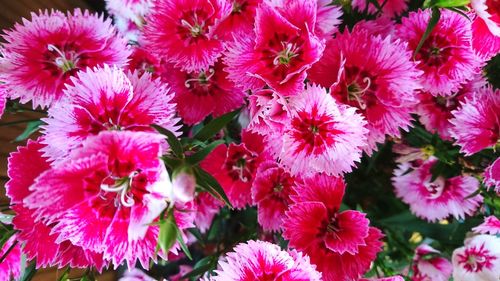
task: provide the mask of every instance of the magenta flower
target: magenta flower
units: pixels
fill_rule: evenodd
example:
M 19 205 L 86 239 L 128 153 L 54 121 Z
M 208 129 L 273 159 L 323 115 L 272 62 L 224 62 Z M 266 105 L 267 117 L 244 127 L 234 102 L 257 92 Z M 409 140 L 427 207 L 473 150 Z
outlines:
M 432 182 L 432 176 L 431 169 L 437 162 L 436 157 L 431 157 L 419 166 L 413 168 L 407 163 L 401 163 L 395 171 L 392 179 L 395 189 L 396 195 L 409 205 L 412 212 L 417 216 L 432 222 L 444 219 L 451 215 L 457 219 L 464 219 L 466 215 L 472 215 L 480 206 L 483 200 L 482 196 L 478 194 L 470 198 L 466 198 L 480 187 L 477 179 L 471 176 L 458 176 L 447 179 L 439 176 Z
M 283 167 L 274 161 L 268 161 L 261 163 L 258 169 L 252 187 L 252 197 L 254 205 L 257 205 L 258 215 L 258 221 L 264 230 L 271 231 L 279 231 L 283 226 L 283 220 L 285 217 L 285 212 L 291 203 L 290 195 L 295 193 L 293 189 L 295 182 L 295 178 L 290 175 Z
M 216 37 L 216 29 L 220 22 L 226 18 L 231 12 L 231 5 L 225 0 L 182 0 L 172 1 L 162 0 L 154 2 L 154 8 L 149 14 L 146 19 L 147 24 L 144 29 L 144 41 L 147 42 L 146 47 L 152 52 L 158 55 L 163 59 L 181 69 L 188 72 L 200 71 L 208 68 L 213 65 L 224 49 L 224 43 Z
M 453 268 L 453 277 L 455 281 L 497 281 L 500 277 L 500 238 L 492 235 L 478 235 L 466 240 L 464 246 L 454 250 L 452 258 Z
M 157 124 L 176 133 L 178 120 L 175 116 L 175 108 L 172 102 L 173 95 L 165 85 L 157 79 L 152 81 L 150 73 L 146 73 L 140 76 L 137 72 L 131 73 L 124 73 L 120 68 L 104 66 L 104 68 L 88 69 L 84 72 L 80 72 L 77 77 L 72 79 L 73 85 L 68 87 L 65 91 L 67 96 L 49 110 L 48 118 L 43 119 L 48 124 L 43 126 L 44 134 L 43 142 L 48 146 L 43 149 L 50 158 L 60 161 L 74 149 L 79 147 L 86 138 L 102 131 L 113 130 L 142 131 L 152 131 L 151 124 Z
M 194 223 L 203 234 L 209 229 L 216 214 L 218 214 L 220 210 L 223 205 L 223 202 L 217 199 L 207 192 L 200 192 L 195 199 L 197 210 L 196 215 L 195 213 Z
M 262 0 L 228 0 L 229 3 L 231 3 L 232 9 L 231 13 L 218 25 L 217 30 L 217 36 L 222 40 L 227 41 L 231 41 L 241 36 L 246 35 L 253 32 L 256 10 L 259 5 L 264 1 Z
M 45 11 L 38 14 L 31 13 L 32 21 L 24 20 L 22 24 L 17 24 L 13 30 L 5 31 L 4 40 L 8 43 L 4 44 L 7 67 L 5 77 L 8 82 L 7 87 L 11 98 L 19 98 L 22 103 L 32 101 L 34 107 L 46 107 L 61 99 L 66 82 L 71 84 L 70 77 L 74 76 L 78 70 L 84 70 L 88 67 L 106 64 L 120 66 L 124 65 L 130 52 L 124 40 L 116 36 L 116 31 L 111 24 L 111 20 L 105 20 L 101 17 L 77 9 L 72 13 L 64 14 L 57 11 Z
M 490 166 L 485 169 L 483 182 L 486 186 L 489 190 L 489 188 L 493 188 L 497 194 L 500 193 L 500 158 L 497 158 Z
M 500 36 L 495 36 L 488 27 L 487 23 L 480 17 L 475 17 L 472 23 L 472 45 L 474 50 L 479 57 L 485 61 L 488 61 L 498 53 L 500 49 Z
M 406 45 L 398 40 L 394 41 L 390 36 L 383 38 L 379 36 L 373 36 L 361 28 L 355 28 L 352 34 L 346 31 L 342 34 L 338 34 L 336 38 L 329 41 L 323 58 L 310 69 L 308 78 L 312 81 L 330 89 L 331 94 L 340 102 L 357 107 L 368 123 L 368 145 L 363 149 L 370 154 L 376 147 L 376 143 L 385 141 L 385 135 L 399 137 L 401 129 L 408 130 L 412 120 L 411 113 L 416 103 L 416 93 L 421 87 L 418 81 L 422 71 L 416 70 L 416 65 L 411 59 L 411 53 L 406 49 Z
M 29 189 L 35 182 L 36 177 L 50 169 L 50 164 L 47 158 L 43 157 L 41 150 L 44 146 L 38 141 L 31 141 L 30 139 L 25 147 L 19 147 L 17 152 L 12 153 L 8 160 L 8 175 L 10 179 L 6 184 L 6 192 L 11 201 L 13 211 L 16 213 L 13 222 L 14 229 L 19 231 L 15 239 L 24 244 L 23 252 L 26 256 L 28 261 L 36 260 L 36 268 L 54 266 L 61 268 L 68 265 L 75 268 L 83 268 L 94 267 L 100 271 L 108 263 L 103 260 L 102 255 L 90 250 L 85 250 L 78 246 L 73 245 L 70 241 L 57 241 L 57 234 L 52 233 L 53 225 L 45 221 L 45 217 L 36 220 L 37 215 L 36 211 L 30 209 L 24 200 L 33 192 Z
M 452 272 L 452 265 L 450 261 L 445 258 L 438 256 L 440 253 L 439 251 L 426 244 L 420 244 L 415 250 L 415 254 L 412 265 L 413 275 L 411 278 L 412 281 L 448 281 L 451 276 Z
M 17 235 L 14 235 L 5 242 L 0 250 L 0 257 L 3 257 L 10 248 L 10 251 L 5 258 L 0 264 L 0 280 L 19 280 L 21 273 L 21 259 L 22 255 L 20 246 L 17 242 Z
M 171 188 L 171 183 L 167 172 L 160 158 L 162 135 L 142 132 L 118 131 L 110 131 L 88 138 L 79 149 L 75 150 L 68 159 L 39 176 L 30 188 L 32 192 L 24 201 L 29 208 L 33 210 L 36 220 L 45 220 L 53 225 L 52 233 L 56 234 L 57 242 L 68 241 L 86 250 L 102 253 L 104 258 L 111 261 L 116 269 L 125 259 L 130 269 L 138 259 L 144 268 L 148 267 L 150 259 L 156 260 L 155 250 L 158 237 L 158 225 L 150 225 L 166 206 L 166 200 Z
M 228 74 L 224 69 L 224 64 L 219 60 L 215 65 L 206 69 L 202 69 L 191 72 L 186 72 L 175 68 L 170 65 L 163 65 L 160 74 L 163 80 L 167 82 L 172 88 L 175 94 L 175 101 L 177 105 L 177 110 L 184 123 L 191 125 L 198 123 L 211 114 L 214 118 L 234 110 L 243 105 L 246 94 L 243 90 L 235 85 L 232 81 L 228 80 Z
M 294 95 L 302 90 L 307 69 L 320 58 L 324 48 L 324 44 L 308 27 L 315 27 L 316 1 L 309 0 L 307 1 L 285 1 L 286 6 L 276 8 L 264 3 L 260 5 L 256 12 L 254 36 L 247 34 L 228 44 L 225 61 L 230 78 L 244 89 L 257 90 L 261 88 L 266 84 L 281 94 L 287 96 Z
M 497 37 L 500 37 L 500 9 L 498 3 L 494 0 L 472 0 L 471 5 L 475 12 L 476 12 L 477 16 L 481 18 L 487 26 L 491 34 Z
M 332 5 L 332 1 L 328 0 L 317 0 L 317 9 L 316 20 L 315 33 L 321 38 L 329 39 L 331 36 L 338 31 L 338 27 L 341 23 L 341 18 L 343 14 L 342 8 L 340 6 Z
M 321 86 L 311 85 L 300 94 L 290 98 L 290 116 L 285 126 L 283 134 L 277 137 L 283 140 L 281 151 L 276 151 L 284 166 L 290 169 L 292 175 L 309 175 L 316 172 L 324 172 L 331 175 L 337 175 L 351 171 L 354 163 L 360 160 L 362 149 L 366 144 L 366 123 L 361 115 L 355 112 L 355 108 L 337 103 Z
M 319 270 L 323 275 L 323 280 L 330 281 L 358 279 L 367 270 L 379 251 L 382 244 L 379 240 L 383 236 L 378 229 L 369 226 L 369 221 L 363 213 L 354 210 L 338 211 L 346 188 L 342 179 L 321 174 L 317 174 L 313 177 L 304 179 L 302 183 L 297 183 L 295 190 L 297 195 L 291 197 L 294 202 L 286 213 L 283 236 L 290 241 L 290 246 L 309 255 L 313 264 L 317 265 Z
M 248 105 L 250 116 L 250 121 L 248 126 L 248 130 L 264 135 L 268 135 L 274 132 L 283 132 L 285 124 L 289 121 L 287 106 L 288 102 L 286 98 L 282 97 L 277 93 L 270 89 L 263 89 L 253 93 L 248 99 L 250 104 Z
M 229 146 L 222 144 L 215 148 L 201 163 L 201 167 L 215 177 L 222 187 L 234 207 L 240 209 L 245 208 L 246 205 L 252 204 L 251 189 L 257 170 L 261 162 L 265 160 L 269 157 L 265 150 L 266 144 L 263 137 L 257 134 L 246 131 L 242 131 L 242 143 L 238 144 L 231 143 Z
M 240 243 L 219 262 L 219 269 L 215 271 L 217 275 L 209 280 L 218 281 L 264 281 L 271 280 L 294 281 L 301 281 L 305 280 L 314 281 L 318 281 L 322 280 L 321 273 L 317 272 L 314 265 L 311 265 L 308 257 L 299 252 L 293 251 L 288 252 L 281 250 L 279 246 L 268 242 L 251 240 L 244 243 Z
M 443 10 L 439 21 L 415 57 L 419 61 L 418 68 L 425 71 L 420 80 L 423 86 L 423 89 L 433 94 L 449 95 L 459 90 L 461 84 L 477 73 L 481 65 L 481 61 L 475 54 L 472 48 L 471 41 L 472 34 L 470 21 L 457 13 L 447 10 Z M 400 39 L 408 42 L 408 46 L 411 50 L 415 50 L 421 38 L 424 33 L 430 18 L 430 9 L 416 12 L 411 12 L 408 18 L 403 18 L 402 22 L 397 31 L 397 35 Z
M 460 108 L 452 112 L 454 118 L 450 120 L 452 127 L 450 130 L 452 137 L 456 139 L 456 143 L 461 147 L 461 151 L 467 155 L 471 155 L 485 148 L 495 146 L 500 137 L 500 133 L 499 129 L 500 125 L 500 90 L 494 90 L 489 86 L 477 91 L 472 99 L 466 99 Z
M 485 218 L 483 223 L 478 226 L 471 229 L 475 232 L 483 234 L 499 235 L 500 233 L 500 221 L 496 216 L 492 215 Z

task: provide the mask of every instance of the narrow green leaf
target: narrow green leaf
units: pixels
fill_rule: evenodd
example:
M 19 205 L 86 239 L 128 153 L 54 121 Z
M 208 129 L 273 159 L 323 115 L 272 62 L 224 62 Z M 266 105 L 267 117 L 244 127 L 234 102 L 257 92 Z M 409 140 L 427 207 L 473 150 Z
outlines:
M 179 243 L 181 248 L 187 257 L 191 260 L 193 259 L 188 247 L 187 246 L 182 236 L 182 234 L 180 230 L 179 230 L 176 225 L 177 231 L 177 240 Z
M 427 39 L 439 21 L 440 17 L 440 10 L 437 8 L 432 8 L 432 14 L 428 24 L 424 33 L 417 46 L 413 55 L 414 60 L 417 54 L 420 50 L 424 43 Z
M 219 140 L 209 144 L 193 154 L 187 157 L 187 163 L 192 164 L 190 165 L 195 165 L 202 161 L 209 153 L 213 151 L 216 147 L 224 142 L 223 140 Z
M 66 267 L 61 275 L 58 279 L 58 281 L 64 281 L 68 280 L 69 273 L 70 269 L 70 267 Z
M 174 244 L 177 238 L 178 234 L 178 229 L 175 223 L 175 221 L 172 212 L 167 218 L 166 220 L 160 222 L 160 229 L 158 241 L 160 248 L 167 253 Z
M 436 0 L 434 6 L 435 7 L 444 8 L 448 8 L 465 6 L 469 4 L 470 4 L 470 0 Z
M 165 136 L 166 136 L 167 141 L 175 156 L 182 158 L 183 156 L 183 150 L 182 145 L 179 140 L 175 135 L 174 133 L 160 126 L 153 124 L 152 127 L 160 133 Z
M 169 157 L 167 156 L 164 156 L 160 157 L 168 167 L 169 167 L 173 170 L 182 164 L 183 162 L 181 159 Z
M 460 9 L 463 7 L 447 7 L 449 8 L 445 8 L 461 15 L 470 21 L 473 21 L 470 18 L 465 12 L 467 12 L 467 9 L 464 13 L 463 9 Z
M 196 139 L 204 141 L 207 140 L 213 136 L 218 132 L 236 116 L 239 112 L 239 110 L 235 110 L 235 111 L 225 114 L 217 118 L 212 120 L 199 131 L 194 137 Z
M 29 138 L 29 136 L 36 132 L 39 129 L 40 125 L 44 124 L 42 121 L 38 120 L 34 121 L 28 122 L 26 127 L 24 131 L 17 137 L 16 137 L 14 141 L 17 142 L 23 141 Z
M 199 167 L 196 167 L 194 170 L 196 179 L 199 186 L 201 187 L 211 194 L 216 198 L 225 202 L 228 207 L 232 208 L 232 206 L 228 198 L 223 189 L 214 177 Z

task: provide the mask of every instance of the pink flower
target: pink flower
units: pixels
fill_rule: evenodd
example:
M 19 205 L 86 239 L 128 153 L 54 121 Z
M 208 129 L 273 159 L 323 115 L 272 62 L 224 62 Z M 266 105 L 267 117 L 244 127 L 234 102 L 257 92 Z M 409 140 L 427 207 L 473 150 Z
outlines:
M 195 224 L 202 233 L 205 233 L 209 229 L 216 214 L 218 214 L 220 209 L 223 205 L 221 201 L 217 199 L 207 192 L 200 192 L 195 200 L 197 206 L 197 210 L 194 221 Z
M 370 278 L 368 279 L 364 278 L 358 280 L 360 281 L 404 281 L 403 277 L 399 276 L 391 276 L 393 277 L 379 278 Z
M 453 268 L 453 277 L 455 281 L 497 281 L 500 277 L 500 238 L 490 235 L 478 235 L 465 241 L 465 246 L 454 250 L 452 258 Z
M 500 158 L 497 158 L 490 166 L 485 169 L 483 183 L 487 186 L 488 190 L 489 188 L 493 188 L 494 189 L 496 193 L 500 193 Z
M 295 179 L 278 164 L 274 161 L 266 161 L 261 164 L 257 170 L 256 176 L 252 186 L 252 193 L 253 203 L 257 205 L 258 215 L 258 221 L 264 230 L 271 231 L 279 231 L 283 226 L 283 220 L 285 216 L 285 212 L 291 202 L 290 195 L 294 194 L 293 187 L 295 183 Z
M 8 82 L 7 87 L 12 98 L 19 98 L 22 103 L 32 101 L 34 107 L 46 107 L 61 99 L 66 82 L 71 84 L 70 77 L 74 76 L 78 70 L 105 64 L 123 66 L 130 52 L 125 41 L 116 36 L 116 31 L 111 24 L 111 20 L 105 20 L 101 17 L 77 9 L 72 13 L 64 14 L 57 11 L 50 12 L 46 11 L 39 14 L 31 13 L 32 21 L 24 20 L 22 25 L 17 23 L 14 29 L 6 32 L 3 38 L 7 42 L 4 46 L 7 64 L 5 78 Z
M 138 41 L 141 31 L 145 23 L 145 17 L 149 11 L 153 4 L 153 0 L 106 0 L 106 8 L 111 15 L 113 16 L 115 25 L 121 34 L 128 39 L 132 41 Z
M 49 117 L 43 120 L 48 124 L 42 127 L 45 135 L 43 141 L 48 146 L 43 149 L 50 158 L 61 160 L 74 149 L 79 147 L 86 138 L 107 130 L 148 131 L 152 131 L 151 124 L 156 124 L 175 132 L 177 128 L 176 124 L 178 120 L 175 116 L 175 108 L 172 102 L 173 95 L 166 86 L 157 79 L 152 81 L 150 73 L 146 73 L 140 76 L 137 72 L 131 73 L 124 73 L 120 68 L 104 66 L 103 68 L 88 69 L 84 72 L 80 72 L 77 77 L 72 79 L 73 85 L 65 89 L 66 97 L 49 109 Z
M 377 2 L 381 7 L 381 17 L 394 18 L 400 15 L 408 9 L 408 0 L 377 0 Z M 378 8 L 372 3 L 368 1 L 364 0 L 352 0 L 352 7 L 356 10 L 360 12 L 367 11 L 368 14 L 378 14 Z
M 473 154 L 481 150 L 495 145 L 499 139 L 500 135 L 499 127 L 500 125 L 500 90 L 494 90 L 489 86 L 477 91 L 472 99 L 467 99 L 458 110 L 452 112 L 454 118 L 450 120 L 452 127 L 450 130 L 452 137 L 456 139 L 456 143 L 461 147 L 461 151 L 467 155 Z
M 498 3 L 494 0 L 471 0 L 471 5 L 478 17 L 482 19 L 487 26 L 492 35 L 497 36 L 495 37 L 500 37 L 500 9 Z
M 232 6 L 232 10 L 230 14 L 223 20 L 217 28 L 217 34 L 220 39 L 230 41 L 241 36 L 246 35 L 253 32 L 256 10 L 259 5 L 264 1 L 262 0 L 228 0 Z
M 439 21 L 415 57 L 420 62 L 418 66 L 424 73 L 420 80 L 424 89 L 434 95 L 439 94 L 444 95 L 448 95 L 459 90 L 460 85 L 477 73 L 482 61 L 474 54 L 471 43 L 472 32 L 471 31 L 471 22 L 467 19 L 459 14 L 448 10 L 443 10 Z M 401 24 L 398 28 L 397 33 L 398 37 L 408 42 L 409 48 L 415 50 L 425 30 L 430 19 L 430 9 L 416 12 L 411 12 L 408 18 L 403 18 Z
M 317 8 L 316 21 L 315 32 L 318 36 L 326 39 L 331 37 L 335 33 L 338 31 L 338 27 L 341 23 L 341 18 L 343 14 L 342 8 L 340 6 L 332 5 L 332 1 L 328 0 L 317 0 Z
M 214 64 L 216 60 L 221 54 L 224 48 L 224 43 L 215 36 L 217 25 L 231 13 L 231 5 L 225 0 L 185 0 L 171 1 L 163 0 L 154 2 L 154 8 L 149 14 L 146 19 L 147 24 L 144 29 L 144 41 L 147 42 L 146 47 L 154 53 L 160 56 L 168 62 L 185 71 L 190 72 L 205 70 Z
M 416 91 L 420 89 L 419 79 L 421 72 L 416 69 L 416 65 L 411 59 L 411 54 L 406 48 L 406 44 L 388 37 L 372 36 L 366 31 L 356 27 L 352 33 L 346 31 L 342 34 L 338 34 L 336 38 L 329 41 L 323 58 L 310 69 L 308 78 L 313 82 L 318 83 L 324 87 L 330 87 L 331 93 L 338 101 L 358 108 L 360 113 L 365 117 L 368 123 L 368 145 L 364 148 L 367 153 L 371 153 L 376 147 L 376 142 L 384 142 L 386 134 L 396 137 L 400 136 L 400 129 L 407 130 L 411 124 L 412 118 L 410 114 L 413 110 L 416 103 Z
M 420 101 L 417 105 L 416 109 L 416 113 L 419 114 L 419 120 L 429 132 L 438 133 L 440 137 L 446 140 L 451 140 L 450 128 L 453 126 L 449 121 L 453 116 L 451 112 L 459 107 L 461 102 L 463 102 L 467 96 L 467 98 L 472 98 L 475 92 L 485 85 L 486 81 L 481 76 L 474 78 L 461 86 L 460 90 L 450 95 L 433 95 L 427 92 L 421 92 L 418 97 Z
M 452 272 L 452 263 L 445 258 L 438 256 L 441 253 L 430 246 L 426 244 L 422 244 L 416 248 L 414 257 L 412 265 L 413 275 L 411 279 L 413 281 L 448 281 L 451 276 Z
M 214 66 L 207 69 L 202 69 L 191 72 L 187 72 L 176 69 L 170 65 L 163 65 L 160 75 L 172 88 L 175 93 L 175 100 L 177 104 L 177 110 L 182 118 L 184 123 L 191 125 L 198 123 L 211 114 L 215 117 L 219 116 L 234 110 L 243 105 L 246 94 L 231 81 L 227 79 L 228 74 L 224 69 L 224 64 L 219 60 Z
M 248 98 L 249 102 L 250 120 L 248 127 L 248 130 L 264 135 L 268 135 L 274 132 L 283 132 L 285 124 L 289 118 L 288 115 L 287 106 L 288 102 L 286 98 L 282 97 L 277 93 L 270 89 L 263 89 L 255 92 Z
M 254 180 L 257 169 L 262 161 L 264 161 L 269 155 L 264 151 L 266 145 L 262 136 L 246 131 L 242 131 L 242 143 L 238 144 L 232 143 L 228 146 L 222 144 L 215 148 L 201 163 L 201 167 L 213 176 L 217 180 L 224 190 L 230 201 L 235 208 L 242 209 L 248 204 L 252 204 L 251 191 L 251 187 Z
M 171 195 L 173 201 L 177 201 L 182 203 L 186 203 L 193 200 L 196 186 L 196 180 L 194 176 L 190 171 L 186 170 L 183 170 L 174 172 L 172 180 L 172 197 Z
M 367 271 L 371 263 L 379 251 L 382 244 L 379 240 L 382 236 L 379 230 L 369 226 L 369 221 L 362 212 L 350 210 L 339 212 L 340 205 L 346 188 L 341 178 L 331 177 L 321 174 L 317 174 L 313 177 L 304 179 L 303 183 L 297 183 L 295 190 L 297 195 L 291 197 L 294 202 L 286 213 L 283 236 L 290 241 L 290 246 L 302 251 L 310 256 L 312 263 L 318 265 L 318 270 L 323 273 L 323 280 L 328 281 L 338 280 L 342 281 L 360 278 L 363 273 Z
M 0 82 L 0 118 L 1 118 L 4 112 L 6 106 L 7 98 L 7 92 L 5 88 L 5 83 L 1 81 Z
M 52 233 L 52 225 L 41 220 L 35 220 L 36 213 L 26 205 L 24 199 L 29 196 L 32 192 L 29 188 L 35 183 L 35 179 L 41 174 L 51 168 L 47 158 L 43 157 L 41 150 L 44 146 L 38 141 L 29 140 L 25 147 L 19 147 L 17 152 L 12 153 L 8 160 L 8 175 L 10 179 L 6 184 L 6 192 L 12 206 L 13 210 L 16 214 L 13 220 L 13 226 L 18 232 L 16 238 L 19 242 L 24 243 L 23 252 L 26 256 L 28 261 L 36 260 L 36 268 L 54 266 L 61 268 L 68 265 L 74 268 L 87 268 L 93 266 L 100 271 L 106 263 L 103 259 L 101 254 L 88 250 L 84 250 L 68 241 L 58 242 L 56 234 Z
M 226 257 L 219 261 L 219 269 L 215 271 L 217 275 L 210 280 L 216 281 L 261 281 L 272 280 L 295 281 L 304 281 L 302 280 L 317 281 L 322 280 L 320 273 L 316 271 L 315 266 L 310 264 L 308 257 L 298 252 L 294 251 L 288 252 L 281 250 L 279 246 L 267 242 L 250 240 L 245 243 L 238 244 L 233 250 L 233 252 L 229 252 Z
M 500 233 L 500 220 L 496 217 L 493 215 L 490 216 L 485 218 L 483 223 L 476 227 L 472 229 L 475 232 L 483 234 L 499 235 Z
M 152 77 L 156 78 L 160 75 L 159 70 L 160 72 L 160 64 L 158 58 L 153 54 L 143 47 L 135 46 L 137 47 L 132 48 L 132 54 L 130 55 L 128 64 L 126 68 L 128 70 L 131 72 L 138 71 L 140 76 L 146 72 L 150 73 Z
M 3 257 L 9 250 L 9 252 L 5 258 L 0 264 L 0 280 L 19 280 L 21 272 L 21 258 L 22 254 L 20 245 L 17 240 L 17 235 L 14 235 L 5 242 L 0 250 L 0 257 Z
M 149 276 L 144 272 L 141 270 L 137 268 L 134 268 L 129 271 L 125 271 L 124 276 L 119 279 L 119 281 L 154 281 L 157 280 Z
M 302 90 L 307 69 L 320 58 L 324 48 L 324 44 L 308 27 L 315 26 L 316 0 L 308 0 L 306 1 L 284 1 L 285 5 L 275 8 L 266 3 L 261 4 L 256 12 L 255 27 L 255 32 L 254 36 L 247 34 L 228 44 L 225 61 L 230 78 L 244 89 L 257 90 L 262 88 L 266 84 L 281 94 L 288 96 L 296 94 Z
M 448 179 L 438 176 L 433 182 L 431 169 L 437 162 L 436 157 L 431 157 L 418 167 L 414 167 L 408 172 L 409 166 L 404 163 L 399 165 L 397 170 L 393 171 L 395 175 L 392 179 L 395 189 L 396 195 L 409 205 L 412 212 L 417 216 L 432 222 L 444 219 L 451 215 L 458 219 L 464 219 L 466 215 L 472 215 L 480 206 L 483 200 L 480 194 L 470 198 L 466 198 L 480 187 L 477 179 L 471 176 L 458 176 Z
M 86 250 L 102 253 L 105 260 L 111 260 L 116 269 L 125 259 L 130 269 L 138 259 L 144 268 L 148 267 L 150 259 L 156 260 L 155 250 L 158 236 L 158 226 L 151 224 L 166 206 L 166 200 L 171 188 L 171 183 L 167 172 L 160 158 L 162 135 L 142 132 L 118 131 L 110 131 L 88 138 L 79 149 L 75 150 L 67 160 L 41 174 L 30 188 L 32 192 L 24 201 L 33 211 L 37 220 L 49 221 L 53 226 L 52 233 L 57 234 L 57 242 L 68 241 Z
M 337 175 L 351 171 L 355 162 L 359 161 L 362 153 L 362 147 L 366 145 L 366 135 L 367 131 L 364 127 L 366 123 L 361 115 L 355 112 L 355 108 L 338 103 L 320 86 L 313 85 L 308 87 L 302 93 L 290 99 L 290 116 L 285 126 L 283 134 L 278 137 L 283 139 L 282 150 L 277 152 L 284 166 L 290 169 L 292 175 L 306 175 L 318 172 L 324 172 L 331 175 Z
M 485 61 L 488 61 L 498 53 L 500 49 L 500 36 L 494 36 L 488 28 L 488 26 L 484 20 L 480 17 L 475 17 L 472 23 L 472 45 L 474 50 L 479 57 Z

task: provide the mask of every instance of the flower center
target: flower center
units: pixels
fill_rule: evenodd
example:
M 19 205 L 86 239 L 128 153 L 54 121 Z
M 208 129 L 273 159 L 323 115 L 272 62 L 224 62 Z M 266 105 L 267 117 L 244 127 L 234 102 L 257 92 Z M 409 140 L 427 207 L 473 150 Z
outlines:
M 484 244 L 479 247 L 474 246 L 466 249 L 464 253 L 458 255 L 458 261 L 467 271 L 472 272 L 478 272 L 482 271 L 486 268 L 491 268 L 493 264 L 492 261 L 496 259 L 496 256 L 490 255 L 489 251 L 485 249 Z
M 192 24 L 185 20 L 181 20 L 181 24 L 186 28 L 187 28 L 193 38 L 195 38 L 204 34 L 204 27 L 205 23 L 202 21 L 200 24 L 198 21 L 197 15 L 195 12 L 194 17 L 194 21 Z
M 128 207 L 132 207 L 135 203 L 133 197 L 128 193 L 132 187 L 132 180 L 140 173 L 137 171 L 132 171 L 128 177 L 118 178 L 111 178 L 116 182 L 112 185 L 111 185 L 105 183 L 101 183 L 100 187 L 102 191 L 109 193 L 116 193 L 117 195 L 115 198 L 115 206 L 117 207 L 121 205 Z
M 65 73 L 72 70 L 77 68 L 76 65 L 78 61 L 78 59 L 74 54 L 69 56 L 69 58 L 67 57 L 65 52 L 61 51 L 59 48 L 52 44 L 48 44 L 48 50 L 51 52 L 56 54 L 56 58 L 54 60 L 55 65 L 59 68 Z
M 216 71 L 212 68 L 208 68 L 208 73 L 204 71 L 201 71 L 198 75 L 198 77 L 192 78 L 190 78 L 185 81 L 185 85 L 187 88 L 191 88 L 192 87 L 191 83 L 197 83 L 201 85 L 207 85 L 209 84 L 209 80 L 214 76 L 215 72 Z
M 298 49 L 299 49 L 297 45 L 293 43 L 281 42 L 282 47 L 283 47 L 282 51 L 278 52 L 273 62 L 274 65 L 287 65 L 290 63 L 291 59 L 298 56 Z
M 428 199 L 435 199 L 439 198 L 442 194 L 444 190 L 445 184 L 445 180 L 440 177 L 435 180 L 436 181 L 430 182 L 425 181 L 424 185 L 426 189 L 429 193 L 427 196 Z
M 357 102 L 360 108 L 365 110 L 367 106 L 365 102 L 362 98 L 365 94 L 370 88 L 371 84 L 371 79 L 368 77 L 364 77 L 362 81 L 366 84 L 365 85 L 363 89 L 357 81 L 353 81 L 352 83 L 347 86 L 347 100 L 349 101 L 353 101 Z

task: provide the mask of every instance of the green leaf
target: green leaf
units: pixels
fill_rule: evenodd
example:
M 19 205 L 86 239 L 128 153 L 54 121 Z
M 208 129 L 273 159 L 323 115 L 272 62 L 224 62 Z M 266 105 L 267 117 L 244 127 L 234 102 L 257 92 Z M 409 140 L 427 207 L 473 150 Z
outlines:
M 428 24 L 424 33 L 417 46 L 413 55 L 414 60 L 417 54 L 420 50 L 424 43 L 427 39 L 439 21 L 440 17 L 440 10 L 437 8 L 432 8 L 432 14 Z
M 39 129 L 40 125 L 44 124 L 45 123 L 39 120 L 34 121 L 28 122 L 26 127 L 22 134 L 16 137 L 14 141 L 17 142 L 23 141 L 29 138 L 29 136 L 36 132 Z
M 232 206 L 228 198 L 223 189 L 214 177 L 199 167 L 195 167 L 194 171 L 197 182 L 198 185 L 205 190 L 211 194 L 216 198 L 225 202 L 228 207 L 232 208 Z
M 444 8 L 461 7 L 470 4 L 470 0 L 435 0 L 434 7 Z
M 36 264 L 35 262 L 31 262 L 29 266 L 26 269 L 25 267 L 24 273 L 20 279 L 18 280 L 23 281 L 27 281 L 31 280 L 34 276 L 37 270 L 36 269 Z
M 178 236 L 178 229 L 175 223 L 175 220 L 173 216 L 173 213 L 170 213 L 166 220 L 161 221 L 160 224 L 160 230 L 159 234 L 158 243 L 160 247 L 163 251 L 168 252 L 170 249 L 174 244 Z
M 69 272 L 70 271 L 70 267 L 66 267 L 62 274 L 58 279 L 58 281 L 64 281 L 68 280 Z
M 223 140 L 219 140 L 209 144 L 193 154 L 187 157 L 187 163 L 192 164 L 190 165 L 195 165 L 202 161 L 209 153 L 213 151 L 216 147 L 224 142 Z
M 464 12 L 467 12 L 467 8 L 465 11 L 462 9 L 464 7 L 447 7 L 446 9 L 450 10 L 461 15 L 466 18 L 470 21 L 472 21 L 466 13 Z
M 207 256 L 196 263 L 192 271 L 189 272 L 180 278 L 183 280 L 185 279 L 197 277 L 204 274 L 206 272 L 215 269 L 217 261 L 217 258 L 213 256 Z
M 176 226 L 177 230 L 177 240 L 179 243 L 181 248 L 187 257 L 191 260 L 193 259 L 188 247 L 183 239 L 181 231 Z
M 213 136 L 218 132 L 234 118 L 239 112 L 239 110 L 235 110 L 235 111 L 225 114 L 217 118 L 212 120 L 199 131 L 194 137 L 196 139 L 204 141 L 207 140 Z
M 178 158 L 183 158 L 183 150 L 182 145 L 179 140 L 175 135 L 174 133 L 160 126 L 153 124 L 152 127 L 160 133 L 165 136 L 166 136 L 167 141 L 175 156 L 180 157 Z

